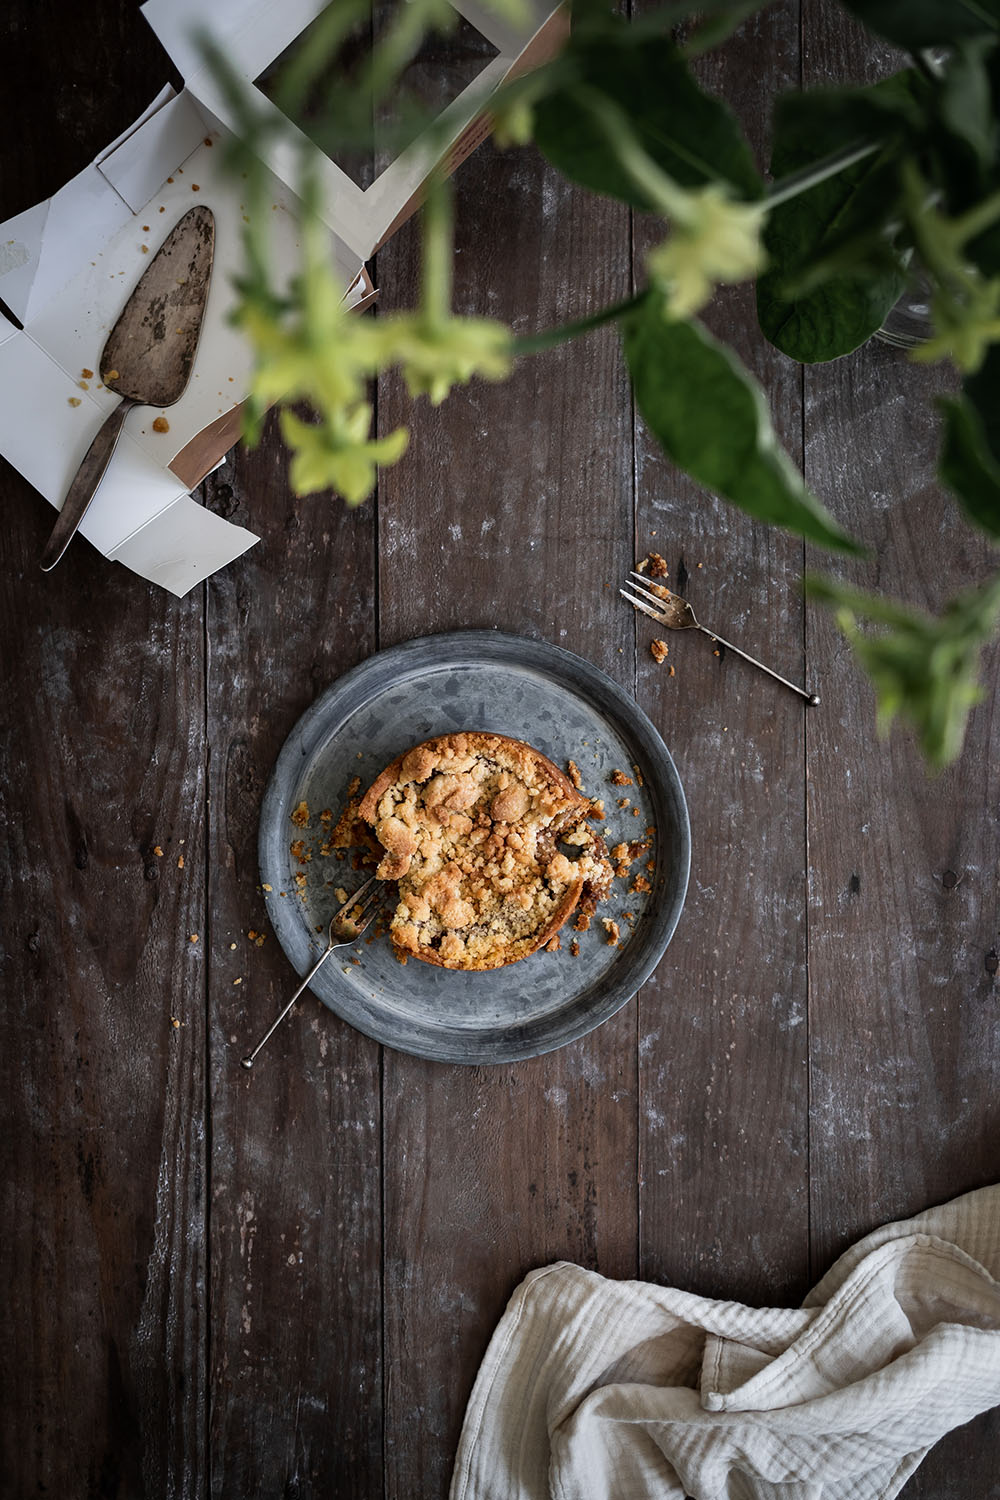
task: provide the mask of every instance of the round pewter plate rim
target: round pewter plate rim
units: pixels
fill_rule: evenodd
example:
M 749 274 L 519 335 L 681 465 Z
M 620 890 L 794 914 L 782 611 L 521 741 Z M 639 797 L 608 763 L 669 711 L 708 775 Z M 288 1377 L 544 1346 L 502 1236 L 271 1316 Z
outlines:
M 325 941 L 308 922 L 301 903 L 282 891 L 289 877 L 289 818 L 302 788 L 340 730 L 391 693 L 396 695 L 428 674 L 476 668 L 546 681 L 552 694 L 567 694 L 630 750 L 630 764 L 642 765 L 644 790 L 657 826 L 656 867 L 646 911 L 613 955 L 611 966 L 590 988 L 578 989 L 586 977 L 585 956 L 549 955 L 565 962 L 566 1000 L 533 1017 L 505 1021 L 500 1014 L 476 1024 L 451 1025 L 407 1007 L 406 988 L 411 966 L 398 966 L 398 995 L 362 997 L 345 979 L 334 953 L 309 987 L 337 1015 L 378 1042 L 416 1056 L 471 1065 L 518 1061 L 550 1051 L 580 1038 L 610 1018 L 637 992 L 663 957 L 683 909 L 690 866 L 690 826 L 684 793 L 674 762 L 657 729 L 629 695 L 593 663 L 548 642 L 491 630 L 465 630 L 416 638 L 376 653 L 335 680 L 300 717 L 279 752 L 262 800 L 258 844 L 261 878 L 269 919 L 281 947 L 300 977 L 317 961 Z M 538 954 L 492 973 L 505 975 L 523 998 L 532 984 L 532 967 L 542 956 Z M 436 982 L 470 984 L 485 976 L 411 963 L 434 973 Z M 561 764 L 573 753 L 573 745 L 539 747 Z M 514 723 L 504 731 L 532 743 L 529 728 Z M 605 791 L 585 783 L 591 797 Z

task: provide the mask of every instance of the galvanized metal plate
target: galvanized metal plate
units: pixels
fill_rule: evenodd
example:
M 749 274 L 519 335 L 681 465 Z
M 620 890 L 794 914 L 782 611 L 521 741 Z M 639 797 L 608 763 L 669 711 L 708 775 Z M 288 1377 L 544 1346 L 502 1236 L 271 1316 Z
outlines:
M 690 861 L 690 822 L 678 773 L 660 735 L 630 697 L 592 664 L 546 643 L 488 631 L 469 631 L 417 639 L 379 653 L 334 683 L 299 720 L 278 757 L 262 805 L 259 841 L 260 870 L 270 921 L 294 969 L 303 976 L 321 953 L 339 887 L 351 892 L 363 879 L 345 862 L 319 852 L 329 827 L 320 814 L 340 815 L 353 776 L 366 788 L 401 751 L 432 736 L 473 728 L 513 736 L 538 748 L 561 767 L 575 759 L 588 796 L 603 798 L 608 816 L 601 830 L 610 846 L 654 828 L 652 873 L 635 866 L 651 882 L 649 892 L 633 892 L 621 880 L 597 914 L 618 920 L 623 941 L 609 946 L 600 919 L 583 934 L 564 927 L 560 952 L 542 952 L 499 970 L 477 973 L 449 971 L 413 960 L 401 966 L 386 936 L 335 953 L 310 986 L 334 1013 L 387 1046 L 428 1058 L 471 1064 L 513 1061 L 549 1051 L 587 1033 L 614 1014 L 648 978 L 667 948 L 684 904 Z M 614 769 L 629 775 L 635 784 L 620 789 L 609 781 Z M 307 826 L 293 824 L 292 815 L 304 801 L 310 811 Z M 580 941 L 577 957 L 568 950 L 573 937 Z

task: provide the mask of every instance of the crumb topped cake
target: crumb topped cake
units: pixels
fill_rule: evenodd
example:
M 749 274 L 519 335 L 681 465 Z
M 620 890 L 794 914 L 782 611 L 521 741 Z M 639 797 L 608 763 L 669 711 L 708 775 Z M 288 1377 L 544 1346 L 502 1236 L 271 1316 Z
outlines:
M 522 959 L 550 941 L 582 899 L 595 903 L 607 890 L 614 875 L 600 839 L 586 823 L 593 806 L 551 761 L 524 742 L 485 732 L 462 732 L 439 737 L 409 749 L 381 774 L 360 802 L 359 818 L 372 828 L 384 852 L 376 874 L 398 883 L 398 902 L 389 930 L 396 951 L 451 969 L 488 970 Z

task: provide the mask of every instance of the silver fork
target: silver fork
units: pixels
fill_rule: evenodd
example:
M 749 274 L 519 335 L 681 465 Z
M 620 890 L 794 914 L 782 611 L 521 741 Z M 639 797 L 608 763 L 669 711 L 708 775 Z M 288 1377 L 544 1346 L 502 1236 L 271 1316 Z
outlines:
M 670 629 L 696 629 L 708 636 L 711 640 L 751 663 L 804 699 L 810 705 L 815 706 L 820 703 L 819 695 L 799 687 L 740 649 L 699 623 L 691 606 L 687 601 L 664 586 L 633 570 L 630 577 L 640 581 L 630 585 L 634 594 L 620 588 L 619 593 L 636 608 Z
M 327 946 L 319 959 L 303 980 L 285 1007 L 252 1051 L 240 1061 L 243 1068 L 251 1069 L 257 1055 L 290 1012 L 295 1003 L 319 970 L 336 948 L 353 944 L 369 924 L 381 905 L 384 883 L 372 876 L 336 911 L 330 921 Z

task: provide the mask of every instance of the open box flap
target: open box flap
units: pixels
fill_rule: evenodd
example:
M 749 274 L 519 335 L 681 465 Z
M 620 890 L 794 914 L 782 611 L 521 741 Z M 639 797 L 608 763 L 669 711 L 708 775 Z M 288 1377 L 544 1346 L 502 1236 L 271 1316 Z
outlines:
M 343 239 L 360 261 L 366 260 L 418 203 L 427 178 L 441 159 L 452 169 L 487 132 L 480 129 L 467 150 L 455 150 L 466 132 L 474 128 L 492 93 L 516 70 L 526 49 L 540 62 L 539 39 L 553 38 L 547 53 L 555 52 L 565 27 L 552 27 L 552 6 L 533 0 L 529 24 L 516 29 L 482 5 L 460 0 L 453 7 L 497 49 L 497 54 L 460 93 L 440 111 L 442 134 L 422 135 L 394 159 L 366 189 L 358 186 L 334 160 L 320 156 L 321 210 L 326 226 Z M 325 0 L 289 0 L 278 8 L 264 0 L 227 0 L 205 12 L 190 0 L 147 0 L 142 10 L 175 63 L 184 71 L 187 88 L 226 129 L 236 132 L 240 124 L 224 91 L 204 61 L 195 36 L 209 34 L 252 93 L 256 109 L 283 125 L 271 134 L 262 157 L 277 179 L 294 188 L 307 136 L 274 105 L 254 81 L 326 7 Z
M 156 113 L 176 95 L 176 90 L 169 84 L 165 84 L 144 111 L 94 158 L 94 165 L 100 165 L 108 159 L 146 123 Z
M 145 205 L 173 170 L 197 148 L 206 133 L 205 122 L 192 97 L 185 92 L 178 96 L 168 85 L 134 123 L 52 197 L 0 224 L 0 297 L 22 323 L 27 325 L 79 272 L 81 265 L 96 258 Z
M 0 450 L 56 508 L 60 507 L 79 462 L 117 398 L 103 387 L 96 373 L 109 331 L 167 233 L 195 201 L 209 205 L 216 218 L 215 263 L 195 369 L 187 390 L 155 432 L 156 409 L 140 408 L 130 414 L 116 454 L 80 530 L 102 551 L 177 593 L 247 549 L 253 535 L 202 510 L 187 493 L 217 465 L 236 438 L 254 360 L 249 346 L 231 322 L 233 276 L 243 268 L 242 234 L 248 206 L 241 200 L 242 182 L 223 167 L 224 120 L 189 87 L 176 94 L 168 87 L 87 167 L 53 196 L 0 225 L 0 295 L 13 317 L 0 316 L 0 378 L 7 394 L 0 408 Z M 210 16 L 217 39 L 242 57 L 247 77 L 256 77 L 323 8 L 321 0 L 212 0 L 150 0 L 145 8 L 186 73 L 201 67 L 195 31 Z M 331 229 L 329 250 L 349 303 L 361 309 L 376 295 L 362 265 L 366 254 L 417 205 L 424 181 L 419 140 L 364 193 L 341 172 L 360 208 L 352 234 Z M 473 83 L 476 111 L 482 102 L 483 79 L 533 66 L 557 47 L 562 23 L 555 12 L 515 58 L 516 41 L 495 18 L 463 0 L 460 7 L 502 53 Z M 294 178 L 289 152 L 281 177 L 272 172 L 263 187 L 271 208 L 271 248 L 278 274 L 293 276 L 300 262 L 300 203 L 288 182 Z M 451 169 L 489 131 L 487 115 L 459 128 L 473 100 L 468 91 L 452 104 L 456 131 L 444 160 Z
M 111 554 L 112 560 L 123 564 L 141 576 L 181 597 L 213 573 L 250 549 L 259 539 L 251 532 L 223 519 L 206 509 L 188 495 L 178 498 L 131 536 Z
M 178 95 L 169 87 L 159 97 L 159 106 L 94 161 L 97 170 L 134 213 L 139 213 L 178 165 L 183 164 L 201 143 L 206 134 L 206 122 L 193 97 L 187 90 Z
M 133 124 L 52 197 L 0 224 L 0 296 L 22 323 L 27 324 L 76 276 L 82 263 L 95 258 L 142 207 L 170 173 L 198 146 L 206 129 L 190 95 L 177 96 L 168 85 Z
M 42 266 L 50 241 L 57 238 L 67 258 L 48 298 L 38 307 L 37 278 L 25 319 L 25 331 L 72 380 L 80 381 L 83 369 L 98 371 L 104 342 L 141 276 L 169 232 L 193 203 L 203 203 L 213 210 L 216 224 L 214 264 L 194 373 L 182 397 L 166 412 L 167 432 L 153 432 L 152 422 L 159 412 L 141 407 L 129 423 L 137 441 L 165 468 L 192 437 L 245 397 L 254 361 L 253 350 L 229 318 L 236 299 L 232 281 L 243 266 L 241 185 L 224 170 L 221 151 L 199 134 L 194 151 L 170 172 L 161 189 L 134 215 L 99 171 L 98 180 L 123 211 L 106 219 L 104 240 L 80 247 L 79 223 L 56 214 L 57 202 L 52 200 L 43 235 Z M 272 244 L 276 265 L 293 274 L 299 260 L 298 203 L 280 183 L 270 182 Z M 106 416 L 118 399 L 113 393 L 102 389 L 96 376 L 88 382 L 88 395 Z M 356 261 L 340 267 L 345 292 L 358 273 Z M 0 434 L 8 427 L 6 415 L 0 410 Z
M 92 163 L 49 199 L 0 224 L 0 297 L 24 325 L 75 276 L 84 257 L 89 258 L 132 217 L 128 206 Z
M 179 595 L 244 552 L 257 540 L 254 534 L 207 511 L 190 497 L 182 480 L 155 460 L 126 428 L 119 439 L 114 458 L 80 527 L 80 533 L 105 555 Z M 8 334 L 0 327 L 0 384 L 5 392 L 2 446 L 6 457 L 43 496 L 59 509 L 72 478 L 99 425 L 102 411 L 96 393 L 85 392 L 25 333 L 4 320 Z
M 326 8 L 327 0 L 284 0 L 278 5 L 269 0 L 198 0 L 145 0 L 141 7 L 142 13 L 189 87 L 205 66 L 201 39 L 208 38 L 223 52 L 234 69 L 248 78 L 253 78 Z M 255 59 L 261 59 L 259 66 L 254 67 Z
M 21 366 L 37 387 L 38 400 L 22 414 L 10 400 L 0 410 L 0 449 L 58 506 L 75 470 L 75 463 L 57 479 L 41 482 L 31 474 L 25 451 L 32 445 L 75 453 L 80 433 L 89 434 L 79 457 L 118 398 L 84 371 L 98 371 L 103 343 L 151 258 L 192 201 L 208 203 L 216 218 L 215 261 L 194 375 L 182 397 L 167 413 L 167 433 L 153 431 L 154 409 L 141 408 L 129 418 L 127 435 L 167 477 L 172 495 L 195 486 L 239 437 L 240 405 L 246 394 L 254 360 L 252 350 L 229 317 L 234 302 L 233 279 L 243 265 L 241 185 L 223 168 L 222 153 L 190 95 L 166 90 L 119 140 L 51 199 L 0 226 L 0 296 L 24 323 L 23 333 L 5 318 L 0 326 L 0 348 L 16 336 Z M 274 178 L 266 185 L 271 202 L 271 235 L 276 265 L 293 274 L 299 262 L 299 200 Z M 372 293 L 371 282 L 344 243 L 331 237 L 331 252 L 351 305 L 363 305 Z M 119 533 L 105 529 L 96 545 L 108 552 L 133 528 L 124 519 Z M 138 201 L 149 184 L 159 185 L 152 197 Z M 10 367 L 10 382 L 17 382 L 16 363 Z M 123 194 L 139 205 L 135 213 Z
M 23 331 L 0 344 L 0 386 L 4 391 L 3 451 L 11 463 L 58 509 L 103 417 L 98 403 Z M 142 449 L 128 423 L 119 439 L 114 458 L 79 529 L 106 556 L 140 526 L 185 492 L 179 480 Z

